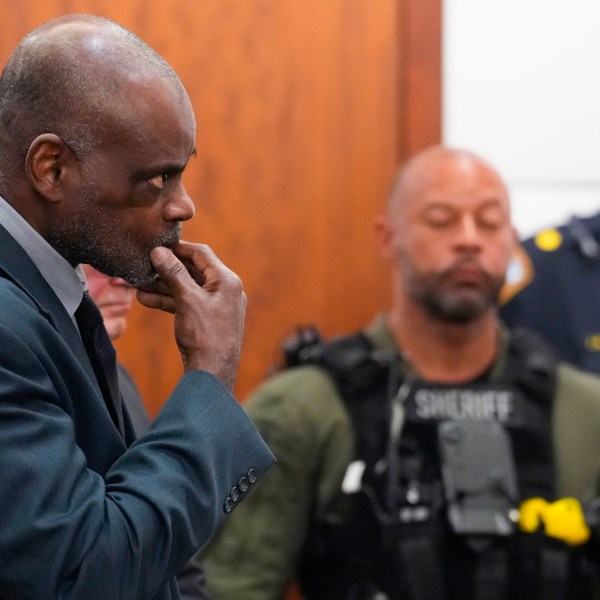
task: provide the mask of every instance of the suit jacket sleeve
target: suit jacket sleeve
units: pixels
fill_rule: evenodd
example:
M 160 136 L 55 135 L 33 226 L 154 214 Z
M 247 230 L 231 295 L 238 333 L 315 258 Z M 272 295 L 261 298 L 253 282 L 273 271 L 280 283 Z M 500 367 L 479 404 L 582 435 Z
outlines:
M 244 412 L 225 387 L 208 373 L 195 371 L 185 374 L 146 434 L 126 449 L 117 447 L 108 419 L 98 418 L 101 399 L 68 344 L 34 307 L 14 299 L 11 292 L 1 298 L 6 315 L 0 318 L 0 504 L 3 532 L 0 536 L 0 597 L 15 599 L 168 599 L 173 577 L 194 552 L 212 536 L 226 516 L 224 504 L 234 486 L 243 478 L 257 482 L 271 466 L 274 458 Z M 90 449 L 83 450 L 83 439 L 91 440 Z M 107 469 L 96 467 L 104 459 Z
M 131 375 L 123 365 L 118 362 L 117 370 L 119 386 L 123 407 L 127 412 L 131 422 L 136 438 L 148 432 L 151 420 L 142 399 L 136 384 Z

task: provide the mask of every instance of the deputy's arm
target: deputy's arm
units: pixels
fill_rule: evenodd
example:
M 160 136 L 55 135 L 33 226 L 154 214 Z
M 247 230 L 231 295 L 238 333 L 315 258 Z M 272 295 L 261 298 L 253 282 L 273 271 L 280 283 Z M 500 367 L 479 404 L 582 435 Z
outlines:
M 600 495 L 600 379 L 598 375 L 582 371 L 563 362 L 557 370 L 557 383 L 553 414 L 553 437 L 555 445 L 557 478 L 556 497 L 572 496 L 585 504 L 594 497 Z

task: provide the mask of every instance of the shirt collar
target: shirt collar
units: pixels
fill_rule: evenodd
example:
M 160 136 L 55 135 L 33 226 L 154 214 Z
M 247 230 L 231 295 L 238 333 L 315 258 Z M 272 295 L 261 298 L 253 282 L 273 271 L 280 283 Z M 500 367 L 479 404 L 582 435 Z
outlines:
M 83 271 L 80 265 L 74 268 L 10 205 L 0 195 L 0 222 L 19 245 L 23 248 L 57 296 L 72 319 L 81 301 L 86 285 Z

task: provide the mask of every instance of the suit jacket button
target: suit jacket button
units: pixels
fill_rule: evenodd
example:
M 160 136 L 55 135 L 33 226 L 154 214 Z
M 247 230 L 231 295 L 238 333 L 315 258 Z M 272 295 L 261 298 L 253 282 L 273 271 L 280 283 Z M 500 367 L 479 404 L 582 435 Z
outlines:
M 248 480 L 250 484 L 254 484 L 255 483 L 257 479 L 257 475 L 255 469 L 253 469 L 253 468 L 249 470 L 247 474 Z
M 233 505 L 233 501 L 231 497 L 229 497 L 224 501 L 223 508 L 225 513 L 229 513 L 232 511 Z
M 247 477 L 243 477 L 238 481 L 238 486 L 239 490 L 243 493 L 247 491 L 249 487 L 249 481 Z
M 238 488 L 234 486 L 231 490 L 230 493 L 230 498 L 234 503 L 238 501 L 240 496 L 240 492 Z

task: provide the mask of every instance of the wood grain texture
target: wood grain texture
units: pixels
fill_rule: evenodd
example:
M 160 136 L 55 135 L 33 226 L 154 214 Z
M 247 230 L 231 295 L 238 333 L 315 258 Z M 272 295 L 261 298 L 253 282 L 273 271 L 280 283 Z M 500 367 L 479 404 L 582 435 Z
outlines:
M 427 70 L 427 60 L 403 62 L 407 41 L 402 1 L 394 0 L 222 0 L 109 1 L 23 0 L 5 5 L 0 26 L 0 58 L 3 62 L 23 34 L 50 17 L 75 11 L 109 16 L 137 33 L 172 64 L 188 90 L 198 119 L 197 158 L 191 161 L 183 180 L 197 207 L 196 218 L 184 225 L 184 239 L 208 243 L 243 279 L 248 298 L 246 333 L 236 392 L 241 400 L 264 378 L 272 364 L 280 341 L 299 323 L 316 323 L 328 336 L 362 327 L 389 299 L 389 276 L 377 253 L 372 234 L 372 220 L 384 204 L 390 180 L 400 158 L 418 145 L 416 128 L 437 123 L 424 139 L 439 138 L 439 113 L 429 118 L 423 111 L 439 109 L 418 99 L 419 93 L 432 96 L 431 86 L 422 90 L 411 66 L 410 89 L 402 81 L 408 64 Z M 182 365 L 172 336 L 172 317 L 137 306 L 132 311 L 129 329 L 116 344 L 120 358 L 136 378 L 150 412 L 155 415 L 182 373 Z M 411 135 L 410 142 L 402 142 L 403 134 Z M 418 0 L 405 0 L 414 7 Z
M 407 158 L 427 147 L 441 142 L 442 115 L 442 0 L 402 0 L 399 4 L 399 41 L 400 103 L 402 108 L 399 114 L 399 154 L 401 158 Z

